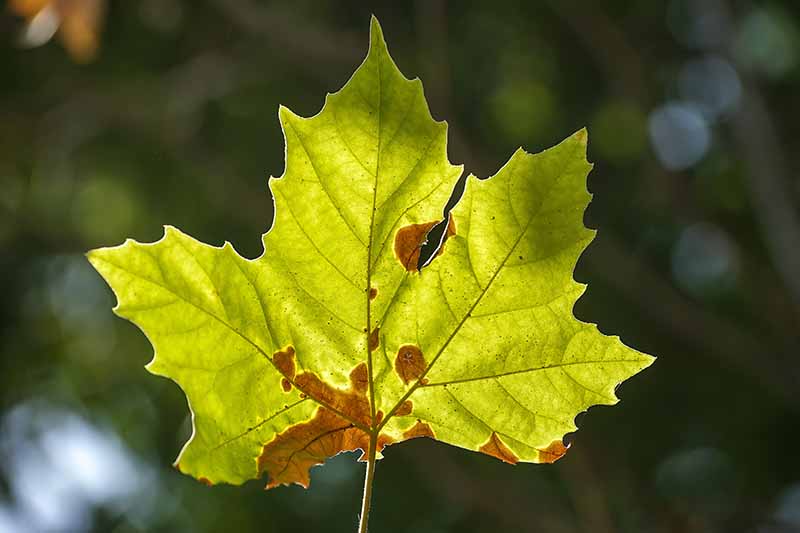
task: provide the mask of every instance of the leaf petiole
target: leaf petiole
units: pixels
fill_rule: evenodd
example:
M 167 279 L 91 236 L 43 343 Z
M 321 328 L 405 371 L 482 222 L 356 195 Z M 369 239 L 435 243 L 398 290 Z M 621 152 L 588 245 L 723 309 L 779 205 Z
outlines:
M 370 434 L 370 438 L 367 465 L 366 469 L 365 481 L 359 525 L 358 533 L 367 533 L 368 527 L 369 514 L 371 502 L 376 461 L 377 436 L 379 432 L 375 431 Z

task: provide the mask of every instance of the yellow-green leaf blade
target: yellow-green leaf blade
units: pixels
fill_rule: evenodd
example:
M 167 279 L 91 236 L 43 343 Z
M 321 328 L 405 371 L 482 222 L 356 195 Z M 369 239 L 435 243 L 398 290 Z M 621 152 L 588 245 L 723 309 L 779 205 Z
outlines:
M 453 211 L 459 233 L 447 241 L 445 254 L 408 287 L 407 300 L 418 305 L 383 328 L 387 337 L 400 334 L 410 317 L 427 313 L 427 325 L 416 338 L 429 366 L 421 381 L 408 384 L 405 395 L 413 404 L 413 413 L 386 426 L 399 437 L 416 421 L 425 422 L 437 439 L 475 451 L 499 438 L 518 460 L 540 462 L 553 460 L 547 447 L 575 429 L 573 418 L 592 405 L 616 403 L 615 388 L 619 383 L 649 365 L 653 359 L 622 344 L 618 338 L 603 336 L 595 326 L 575 320 L 571 310 L 585 288 L 571 277 L 577 260 L 595 234 L 583 226 L 582 217 L 591 196 L 586 191 L 586 176 L 591 167 L 585 160 L 586 133 L 582 130 L 552 149 L 533 155 L 518 151 L 497 175 L 487 180 L 471 180 L 459 205 Z
M 186 394 L 193 414 L 193 434 L 175 464 L 182 470 L 212 483 L 222 482 L 239 483 L 258 475 L 255 459 L 264 443 L 287 425 L 309 417 L 314 405 L 302 399 L 296 390 L 285 394 L 280 387 L 281 376 L 265 356 L 275 351 L 274 330 L 269 324 L 279 324 L 277 312 L 263 306 L 254 265 L 238 256 L 230 245 L 218 248 L 202 244 L 168 226 L 163 239 L 153 244 L 141 244 L 131 240 L 118 247 L 94 250 L 88 254 L 89 260 L 115 291 L 118 301 L 115 313 L 139 325 L 153 345 L 155 353 L 147 368 L 155 374 L 166 376 L 178 383 Z
M 485 182 L 470 178 L 464 197 L 453 211 L 441 255 L 420 273 L 417 269 L 419 250 L 428 228 L 443 217 L 442 209 L 463 168 L 449 164 L 446 152 L 447 126 L 431 118 L 419 80 L 406 80 L 389 56 L 380 27 L 373 18 L 369 54 L 342 90 L 329 96 L 319 114 L 304 119 L 281 107 L 279 117 L 286 141 L 286 170 L 272 185 L 276 203 L 275 225 L 264 237 L 264 254 L 253 262 L 240 257 L 229 244 L 215 249 L 168 227 L 162 240 L 150 245 L 133 242 L 90 252 L 89 259 L 118 295 L 117 313 L 139 325 L 153 344 L 156 354 L 147 369 L 176 381 L 186 393 L 193 415 L 193 435 L 178 459 L 181 470 L 206 481 L 239 483 L 267 472 L 270 486 L 286 483 L 309 484 L 309 468 L 342 451 L 366 448 L 371 434 L 378 437 L 378 447 L 422 435 L 511 461 L 551 462 L 565 451 L 553 445 L 574 428 L 574 416 L 591 405 L 615 403 L 614 387 L 652 360 L 574 318 L 571 309 L 585 288 L 571 278 L 576 261 L 595 234 L 583 226 L 582 216 L 590 197 L 586 189 L 585 132 L 580 132 L 554 148 L 534 156 L 519 150 L 498 174 Z

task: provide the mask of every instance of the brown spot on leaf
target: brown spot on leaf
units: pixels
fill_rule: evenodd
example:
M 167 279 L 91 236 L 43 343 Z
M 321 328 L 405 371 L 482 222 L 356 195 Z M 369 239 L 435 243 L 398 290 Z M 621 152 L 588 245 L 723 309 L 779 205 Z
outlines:
M 555 440 L 548 445 L 545 449 L 539 449 L 539 462 L 544 463 L 553 463 L 565 455 L 568 451 L 568 447 L 564 446 L 563 442 L 559 440 Z
M 197 478 L 199 479 L 197 480 L 205 485 L 210 487 L 214 485 L 208 478 L 204 477 Z
M 398 407 L 395 413 L 395 416 L 406 416 L 410 415 L 413 409 L 413 402 L 410 400 L 406 400 Z
M 293 380 L 296 372 L 295 355 L 295 350 L 293 346 L 289 346 L 283 350 L 273 353 L 273 362 L 278 371 L 286 378 L 289 380 Z
M 399 348 L 395 362 L 395 369 L 397 373 L 406 385 L 413 381 L 418 379 L 426 370 L 426 362 L 420 348 L 414 345 L 404 345 Z
M 352 370 L 349 377 L 350 377 L 352 388 L 356 391 L 363 394 L 367 391 L 369 384 L 368 369 L 366 363 L 362 362 Z
M 426 437 L 435 438 L 435 435 L 432 429 L 428 424 L 418 420 L 413 426 L 403 433 L 404 439 L 411 439 L 419 437 Z
M 284 392 L 290 392 L 292 388 L 292 384 L 291 383 L 287 378 L 283 378 L 281 381 L 281 385 Z
M 379 334 L 380 328 L 376 326 L 372 331 L 369 336 L 368 341 L 368 348 L 370 352 L 375 351 L 379 347 L 380 341 Z
M 369 298 L 370 300 L 374 300 L 377 297 L 378 291 L 376 288 L 373 287 L 369 289 Z
M 499 437 L 496 432 L 492 432 L 490 439 L 483 445 L 479 449 L 480 452 L 487 454 L 510 464 L 516 464 L 518 461 L 518 457 L 506 445 Z
M 422 246 L 425 242 L 427 234 L 439 221 L 433 221 L 419 224 L 411 224 L 403 227 L 398 230 L 395 236 L 394 249 L 395 255 L 398 260 L 408 272 L 418 272 L 418 265 L 420 253 Z M 444 241 L 456 233 L 454 218 L 451 213 Z M 437 252 L 436 257 L 442 254 L 444 250 L 444 242 Z
M 294 380 L 298 388 L 313 399 L 332 408 L 320 406 L 311 420 L 290 427 L 276 436 L 264 446 L 258 460 L 259 472 L 266 472 L 269 476 L 268 489 L 279 485 L 296 483 L 308 488 L 310 481 L 310 468 L 343 451 L 362 450 L 362 461 L 369 448 L 369 435 L 354 425 L 352 420 L 366 427 L 371 426 L 369 402 L 366 395 L 368 384 L 367 368 L 365 363 L 360 363 L 350 373 L 351 386 L 348 390 L 339 389 L 324 382 L 315 374 L 308 372 L 299 373 Z M 375 450 L 379 452 L 392 442 L 391 438 L 381 434 Z M 348 420 L 333 410 L 346 414 Z

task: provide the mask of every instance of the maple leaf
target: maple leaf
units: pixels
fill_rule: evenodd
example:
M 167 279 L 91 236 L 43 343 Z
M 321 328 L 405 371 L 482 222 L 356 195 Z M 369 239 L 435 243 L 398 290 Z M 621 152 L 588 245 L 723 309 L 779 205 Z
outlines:
M 344 450 L 380 451 L 387 445 L 423 435 L 510 462 L 554 462 L 566 452 L 562 436 L 575 430 L 574 417 L 594 404 L 616 404 L 615 386 L 651 363 L 652 359 L 573 317 L 572 307 L 586 288 L 571 277 L 577 260 L 595 234 L 581 223 L 588 201 L 585 129 L 538 155 L 519 150 L 496 175 L 483 181 L 469 175 L 463 197 L 450 213 L 441 212 L 463 169 L 449 163 L 446 152 L 447 124 L 432 120 L 419 79 L 407 80 L 390 59 L 379 24 L 373 18 L 368 56 L 342 90 L 328 96 L 320 114 L 303 119 L 282 106 L 278 112 L 286 143 L 285 175 L 271 182 L 276 204 L 275 226 L 263 237 L 264 254 L 253 261 L 240 257 L 229 243 L 217 248 L 199 242 L 169 226 L 160 241 L 148 245 L 128 240 L 121 246 L 90 251 L 88 258 L 117 294 L 116 313 L 141 327 L 156 352 L 147 369 L 177 382 L 189 398 L 194 432 L 175 463 L 182 471 L 209 483 L 240 483 L 267 473 L 268 487 L 292 483 L 309 486 L 309 468 Z M 420 272 L 420 251 L 436 222 L 441 222 L 438 252 Z

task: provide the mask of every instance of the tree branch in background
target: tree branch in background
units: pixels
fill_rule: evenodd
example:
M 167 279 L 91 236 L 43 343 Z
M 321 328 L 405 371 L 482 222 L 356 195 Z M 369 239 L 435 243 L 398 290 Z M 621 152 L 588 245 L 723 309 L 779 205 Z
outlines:
M 739 145 L 739 150 L 748 170 L 746 174 L 750 188 L 753 207 L 775 266 L 784 283 L 789 290 L 797 311 L 800 312 L 800 221 L 789 183 L 786 166 L 780 146 L 780 140 L 763 98 L 757 86 L 746 78 L 743 82 L 743 95 L 741 107 L 734 117 L 733 124 L 734 137 Z
M 311 61 L 315 68 L 326 65 L 344 65 L 349 66 L 363 59 L 364 51 L 360 40 L 352 33 L 339 30 L 332 30 L 313 25 L 309 20 L 293 15 L 291 10 L 274 2 L 267 6 L 254 3 L 252 0 L 212 0 L 212 4 L 248 34 L 262 36 L 283 54 L 291 55 L 295 60 Z
M 571 28 L 576 36 L 584 45 L 587 51 L 606 74 L 607 80 L 618 94 L 638 102 L 642 105 L 646 104 L 647 89 L 644 63 L 635 47 L 630 44 L 623 31 L 602 11 L 592 3 L 569 0 L 546 0 L 551 9 L 563 22 Z

